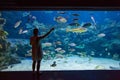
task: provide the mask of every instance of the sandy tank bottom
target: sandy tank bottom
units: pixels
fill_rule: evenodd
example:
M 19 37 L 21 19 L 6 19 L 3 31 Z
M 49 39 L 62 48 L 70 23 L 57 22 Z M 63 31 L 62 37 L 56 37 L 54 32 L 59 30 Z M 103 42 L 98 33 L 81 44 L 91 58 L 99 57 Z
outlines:
M 73 57 L 61 58 L 50 60 L 42 60 L 41 65 L 40 71 L 41 69 L 41 71 L 45 71 L 60 70 L 95 70 L 99 69 L 97 70 L 101 69 L 106 70 L 111 70 L 110 67 L 111 66 L 116 67 L 120 67 L 119 65 L 119 61 L 114 60 L 110 59 L 102 58 L 92 58 L 90 61 L 89 58 L 85 57 L 87 58 L 82 58 L 78 56 L 71 56 Z M 22 60 L 20 64 L 18 64 L 10 65 L 7 69 L 1 70 L 4 71 L 32 71 L 32 60 L 28 59 L 24 60 Z M 56 62 L 56 66 L 53 67 L 51 66 L 55 60 Z

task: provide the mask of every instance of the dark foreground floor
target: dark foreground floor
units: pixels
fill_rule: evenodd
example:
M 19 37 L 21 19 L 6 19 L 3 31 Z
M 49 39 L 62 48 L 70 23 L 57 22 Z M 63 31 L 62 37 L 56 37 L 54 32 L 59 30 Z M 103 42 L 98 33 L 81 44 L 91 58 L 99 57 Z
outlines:
M 14 72 L 0 72 L 0 80 L 120 80 L 120 71 L 116 70 L 109 71 L 105 70 L 86 70 L 84 71 L 43 71 L 41 75 L 40 73 L 39 76 L 32 74 L 32 72 L 30 71 L 22 71 L 16 72 L 18 71 Z

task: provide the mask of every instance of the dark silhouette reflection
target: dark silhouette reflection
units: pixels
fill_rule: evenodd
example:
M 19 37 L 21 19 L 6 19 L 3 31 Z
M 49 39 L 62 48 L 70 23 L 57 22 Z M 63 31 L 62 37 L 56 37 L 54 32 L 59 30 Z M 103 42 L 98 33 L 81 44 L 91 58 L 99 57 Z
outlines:
M 54 28 L 50 29 L 50 31 L 46 33 L 46 34 L 42 36 L 38 36 L 39 31 L 38 30 L 36 27 L 33 31 L 33 35 L 30 39 L 30 45 L 32 45 L 32 57 L 33 63 L 32 64 L 33 78 L 35 75 L 35 68 L 37 63 L 37 78 L 40 77 L 38 76 L 42 74 L 40 72 L 39 74 L 40 65 L 42 58 L 43 55 L 42 48 L 40 41 L 51 33 L 52 30 L 53 32 Z
M 37 80 L 34 78 L 36 78 L 34 73 L 33 75 L 32 73 L 32 80 Z
M 40 75 L 43 75 L 41 74 L 37 74 L 37 79 L 35 80 L 41 80 L 40 77 Z
M 42 80 L 40 78 L 42 74 L 37 74 L 33 73 L 32 76 L 32 80 Z

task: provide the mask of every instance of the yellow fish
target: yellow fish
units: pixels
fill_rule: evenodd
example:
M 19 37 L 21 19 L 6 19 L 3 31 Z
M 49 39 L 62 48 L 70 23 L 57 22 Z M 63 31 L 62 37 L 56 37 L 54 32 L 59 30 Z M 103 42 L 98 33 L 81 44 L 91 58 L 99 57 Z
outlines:
M 87 28 L 80 27 L 80 28 L 68 29 L 66 29 L 66 32 L 73 32 L 78 33 L 82 33 L 87 31 Z

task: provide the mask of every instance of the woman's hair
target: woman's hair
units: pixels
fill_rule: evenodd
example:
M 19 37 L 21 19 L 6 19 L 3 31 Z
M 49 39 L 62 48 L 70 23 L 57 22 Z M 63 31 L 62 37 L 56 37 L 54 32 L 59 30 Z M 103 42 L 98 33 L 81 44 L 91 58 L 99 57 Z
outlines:
M 33 31 L 33 33 L 34 35 L 38 35 L 38 29 L 36 27 Z

